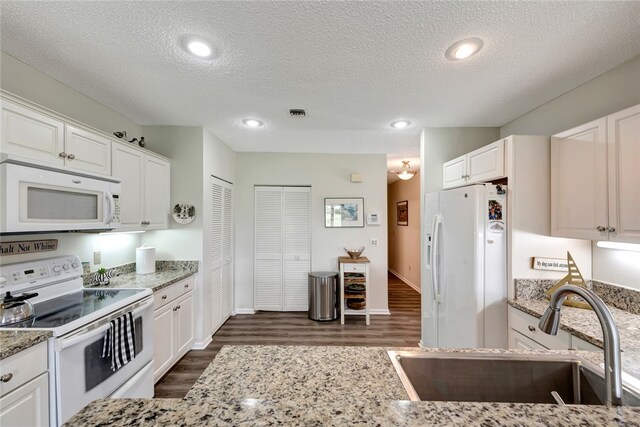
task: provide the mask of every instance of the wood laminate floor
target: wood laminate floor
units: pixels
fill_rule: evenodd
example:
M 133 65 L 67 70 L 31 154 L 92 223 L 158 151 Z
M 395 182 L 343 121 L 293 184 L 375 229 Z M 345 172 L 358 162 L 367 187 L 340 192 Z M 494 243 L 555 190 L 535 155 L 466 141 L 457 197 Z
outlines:
M 190 351 L 173 367 L 155 387 L 155 398 L 183 398 L 223 345 L 328 345 L 351 346 L 418 346 L 421 328 L 420 319 L 420 294 L 389 273 L 389 308 L 391 315 L 372 315 L 370 325 L 366 327 L 364 316 L 348 316 L 345 320 L 345 325 L 340 325 L 339 320 L 332 322 L 318 322 L 308 319 L 307 312 L 259 312 L 253 315 L 237 315 L 231 318 L 214 334 L 212 342 L 203 350 Z

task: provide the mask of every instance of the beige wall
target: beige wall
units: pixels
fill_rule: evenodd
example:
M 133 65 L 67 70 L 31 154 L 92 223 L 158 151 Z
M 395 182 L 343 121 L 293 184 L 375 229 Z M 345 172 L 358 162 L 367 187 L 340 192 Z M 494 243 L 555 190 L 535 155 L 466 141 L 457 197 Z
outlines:
M 503 126 L 500 130 L 501 135 L 520 134 L 528 134 L 551 135 L 578 125 L 640 103 L 640 55 L 614 69 L 570 91 Z M 594 241 L 592 256 L 592 275 L 593 279 L 640 289 L 640 253 L 598 248 Z
M 420 263 L 421 259 L 420 232 L 421 211 L 420 206 L 420 173 L 418 172 L 415 177 L 407 181 L 399 180 L 389 185 L 387 193 L 388 207 L 388 258 L 389 270 L 404 281 L 416 289 L 420 290 L 420 280 L 421 272 Z M 397 226 L 397 202 L 408 200 L 409 216 L 408 226 Z
M 254 185 L 288 186 L 292 185 L 311 186 L 311 271 L 337 271 L 337 257 L 346 255 L 343 248 L 365 246 L 364 255 L 370 259 L 371 291 L 371 308 L 378 312 L 387 310 L 387 184 L 386 155 L 259 153 L 238 152 L 236 156 L 237 179 L 234 184 L 235 200 L 235 294 L 236 308 L 243 311 L 253 309 L 254 194 Z M 324 199 L 328 197 L 363 197 L 365 213 L 379 213 L 380 225 L 361 228 L 324 228 Z M 350 183 L 351 173 L 361 173 L 364 177 L 364 183 Z M 370 246 L 370 239 L 378 239 L 379 247 Z

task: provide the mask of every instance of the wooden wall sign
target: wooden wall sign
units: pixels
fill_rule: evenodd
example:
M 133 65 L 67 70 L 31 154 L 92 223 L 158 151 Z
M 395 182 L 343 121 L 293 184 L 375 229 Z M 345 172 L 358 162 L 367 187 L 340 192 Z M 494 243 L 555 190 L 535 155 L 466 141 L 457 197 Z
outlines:
M 11 242 L 0 242 L 0 256 L 42 252 L 53 251 L 57 250 L 58 243 L 58 239 L 50 239 L 46 240 L 17 241 Z
M 532 268 L 539 270 L 561 271 L 568 272 L 568 263 L 566 259 L 551 258 L 537 257 L 532 257 Z

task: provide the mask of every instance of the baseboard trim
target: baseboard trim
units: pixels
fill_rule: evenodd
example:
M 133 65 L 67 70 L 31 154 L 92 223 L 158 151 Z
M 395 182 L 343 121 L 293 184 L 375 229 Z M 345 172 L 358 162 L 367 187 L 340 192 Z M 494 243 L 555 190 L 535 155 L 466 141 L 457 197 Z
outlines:
M 254 314 L 256 313 L 254 309 L 250 308 L 236 308 L 235 310 L 235 314 Z
M 199 342 L 194 342 L 192 345 L 191 349 L 194 350 L 203 350 L 212 342 L 212 338 L 213 337 L 209 336 L 203 341 Z
M 397 277 L 403 282 L 421 294 L 421 290 L 419 286 L 416 285 L 389 267 L 388 270 L 389 271 Z

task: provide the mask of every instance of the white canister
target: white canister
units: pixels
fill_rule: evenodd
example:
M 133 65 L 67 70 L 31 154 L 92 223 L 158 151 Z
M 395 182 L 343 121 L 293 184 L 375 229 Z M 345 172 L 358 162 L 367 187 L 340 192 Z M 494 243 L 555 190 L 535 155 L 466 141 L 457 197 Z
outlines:
M 144 244 L 140 247 L 136 248 L 136 274 L 145 274 L 154 273 L 155 269 L 156 249 L 148 244 Z

